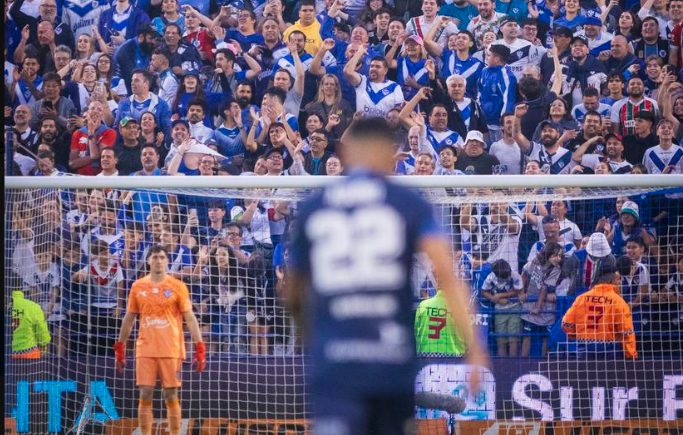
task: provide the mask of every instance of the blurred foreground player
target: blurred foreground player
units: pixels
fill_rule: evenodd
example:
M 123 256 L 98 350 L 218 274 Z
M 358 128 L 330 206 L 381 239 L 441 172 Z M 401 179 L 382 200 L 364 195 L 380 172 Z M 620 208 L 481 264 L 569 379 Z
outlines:
M 196 372 L 204 370 L 206 349 L 197 321 L 193 312 L 188 289 L 184 283 L 167 274 L 169 260 L 167 251 L 163 246 L 157 245 L 150 248 L 147 259 L 150 274 L 134 282 L 131 288 L 126 314 L 123 320 L 118 342 L 114 346 L 117 367 L 121 373 L 125 364 L 125 344 L 129 337 L 136 318 L 140 314 L 141 318 L 136 346 L 136 383 L 140 390 L 138 417 L 141 435 L 151 435 L 153 418 L 152 403 L 157 378 L 161 378 L 164 397 L 167 408 L 168 426 L 172 435 L 179 435 L 181 426 L 181 411 L 178 399 L 178 388 L 181 384 L 179 373 L 182 361 L 185 357 L 185 348 L 183 332 L 183 318 L 195 343 L 194 361 L 197 365 Z
M 479 365 L 486 363 L 480 343 L 474 338 L 468 310 L 468 287 L 453 276 L 453 265 L 448 244 L 438 230 L 431 206 L 411 190 L 394 185 L 384 177 L 394 170 L 395 143 L 386 120 L 379 118 L 355 120 L 342 137 L 341 158 L 350 175 L 346 179 L 330 186 L 303 205 L 292 245 L 293 264 L 288 286 L 288 299 L 293 314 L 303 329 L 312 360 L 311 389 L 313 397 L 316 435 L 399 434 L 410 433 L 414 407 L 414 383 L 417 367 L 412 320 L 412 292 L 410 279 L 414 253 L 423 252 L 430 257 L 456 327 L 468 349 L 468 363 Z M 479 375 L 473 374 L 472 386 L 476 389 Z

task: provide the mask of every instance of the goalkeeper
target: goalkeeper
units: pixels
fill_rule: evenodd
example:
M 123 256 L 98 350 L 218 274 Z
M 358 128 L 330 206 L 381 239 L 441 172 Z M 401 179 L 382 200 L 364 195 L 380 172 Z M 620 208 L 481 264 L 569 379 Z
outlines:
M 162 386 L 167 409 L 168 424 L 171 435 L 179 435 L 181 426 L 181 411 L 178 399 L 178 388 L 182 384 L 179 375 L 181 363 L 185 356 L 185 347 L 183 333 L 183 319 L 184 319 L 195 343 L 194 360 L 197 364 L 196 372 L 204 370 L 206 350 L 197 321 L 193 312 L 188 290 L 185 284 L 167 274 L 169 260 L 167 251 L 163 246 L 157 245 L 150 248 L 147 258 L 150 274 L 134 282 L 131 288 L 126 315 L 123 320 L 118 342 L 114 346 L 117 368 L 121 373 L 125 364 L 125 344 L 129 337 L 136 318 L 140 314 L 141 318 L 136 345 L 136 383 L 140 390 L 138 417 L 141 435 L 151 435 L 153 418 L 152 401 L 157 378 L 161 378 Z

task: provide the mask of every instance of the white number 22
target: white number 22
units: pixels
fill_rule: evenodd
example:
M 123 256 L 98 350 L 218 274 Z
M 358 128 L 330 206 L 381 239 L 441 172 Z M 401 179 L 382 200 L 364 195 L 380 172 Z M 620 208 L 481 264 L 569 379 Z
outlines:
M 338 210 L 325 210 L 314 213 L 307 222 L 306 231 L 312 242 L 311 261 L 313 287 L 322 293 L 331 293 L 352 291 L 357 288 L 376 290 L 395 288 L 404 285 L 407 274 L 402 267 L 400 257 L 405 247 L 405 226 L 403 218 L 393 209 L 387 206 L 373 206 L 358 209 L 350 213 Z

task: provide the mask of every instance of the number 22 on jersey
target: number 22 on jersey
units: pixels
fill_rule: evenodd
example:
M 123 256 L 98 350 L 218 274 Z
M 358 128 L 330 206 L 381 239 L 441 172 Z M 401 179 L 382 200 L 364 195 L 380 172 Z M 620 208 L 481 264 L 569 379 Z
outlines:
M 350 211 L 331 209 L 322 210 L 311 215 L 306 225 L 306 233 L 312 243 L 311 256 L 312 282 L 314 289 L 324 294 L 353 291 L 355 289 L 378 290 L 393 290 L 405 285 L 407 273 L 403 268 L 400 257 L 404 253 L 406 238 L 405 223 L 400 214 L 388 206 L 379 205 L 358 208 Z

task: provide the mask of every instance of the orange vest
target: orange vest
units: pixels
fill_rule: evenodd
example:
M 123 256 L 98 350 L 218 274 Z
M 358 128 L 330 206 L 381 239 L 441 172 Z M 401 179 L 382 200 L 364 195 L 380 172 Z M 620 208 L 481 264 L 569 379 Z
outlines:
M 563 318 L 562 327 L 569 337 L 573 339 L 598 343 L 621 343 L 623 348 L 625 357 L 631 359 L 637 358 L 636 341 L 630 307 L 618 293 L 616 286 L 609 284 L 597 284 L 586 293 L 579 295 Z

